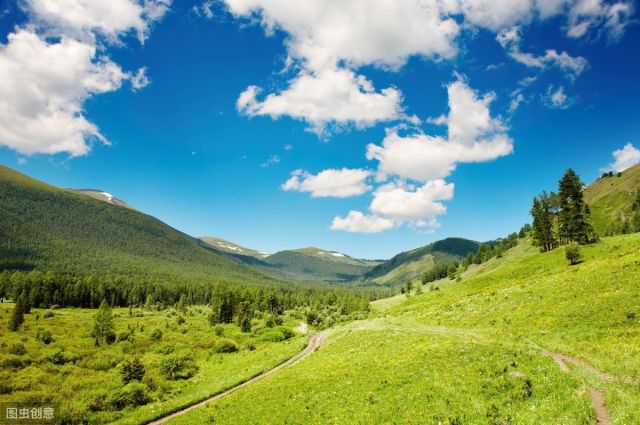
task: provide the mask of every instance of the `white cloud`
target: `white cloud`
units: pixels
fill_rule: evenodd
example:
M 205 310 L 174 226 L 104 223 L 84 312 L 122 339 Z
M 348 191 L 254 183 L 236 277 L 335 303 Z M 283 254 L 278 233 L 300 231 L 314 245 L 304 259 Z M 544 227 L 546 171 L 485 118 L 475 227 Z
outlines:
M 547 91 L 546 95 L 543 98 L 545 104 L 549 107 L 555 109 L 566 109 L 571 105 L 571 101 L 568 96 L 564 92 L 564 87 L 561 86 L 556 89 L 552 86 L 550 86 Z
M 370 171 L 362 169 L 353 169 L 343 168 L 341 169 L 326 169 L 315 175 L 302 170 L 297 170 L 293 172 L 291 178 L 282 185 L 282 190 L 289 191 L 309 192 L 312 197 L 335 197 L 342 198 L 355 196 L 363 194 L 371 190 L 371 186 L 365 182 L 371 175 Z
M 588 61 L 582 57 L 573 57 L 565 51 L 559 53 L 554 49 L 547 49 L 544 55 L 536 55 L 529 53 L 521 52 L 520 47 L 521 38 L 518 26 L 499 32 L 496 37 L 497 41 L 508 51 L 509 56 L 518 62 L 532 68 L 544 69 L 550 66 L 555 67 L 566 73 L 569 78 L 574 79 L 587 69 L 588 65 Z
M 120 37 L 130 32 L 137 33 L 142 40 L 148 31 L 150 24 L 164 16 L 170 0 L 148 0 L 144 2 L 133 0 L 28 0 L 23 5 L 30 19 L 28 23 L 8 35 L 6 44 L 0 45 L 0 144 L 26 154 L 43 153 L 48 154 L 67 153 L 73 156 L 87 155 L 94 141 L 109 144 L 97 127 L 83 115 L 83 103 L 92 96 L 118 90 L 127 79 L 135 91 L 149 83 L 144 66 L 134 74 L 124 71 L 106 56 L 104 42 L 122 43 Z
M 397 89 L 390 87 L 377 92 L 368 79 L 349 70 L 341 69 L 319 71 L 316 75 L 305 70 L 289 82 L 289 87 L 279 93 L 271 93 L 261 100 L 257 98 L 261 89 L 255 86 L 249 86 L 238 98 L 236 106 L 239 111 L 251 116 L 266 115 L 275 119 L 284 116 L 288 116 L 308 122 L 314 132 L 321 134 L 326 130 L 327 123 L 335 123 L 342 125 L 355 124 L 358 128 L 369 127 L 379 121 L 388 121 L 402 117 L 401 94 Z
M 430 180 L 420 187 L 416 188 L 409 186 L 392 183 L 381 186 L 374 193 L 370 209 L 374 213 L 388 218 L 397 222 L 401 222 L 406 220 L 424 222 L 425 219 L 430 219 L 442 214 L 446 213 L 446 207 L 440 201 L 449 200 L 453 199 L 454 187 L 452 183 L 447 184 L 444 180 Z
M 434 58 L 451 58 L 458 52 L 454 40 L 459 31 L 459 26 L 455 20 L 444 15 L 444 5 L 437 1 L 406 0 L 402 1 L 373 1 L 364 3 L 359 0 L 328 0 L 324 1 L 306 0 L 291 1 L 273 0 L 225 0 L 230 12 L 237 17 L 252 17 L 262 24 L 269 34 L 278 28 L 288 34 L 287 47 L 290 58 L 303 61 L 307 69 L 317 71 L 336 68 L 340 62 L 345 62 L 349 68 L 371 64 L 396 69 L 402 66 L 411 55 L 418 55 Z
M 334 218 L 330 228 L 333 230 L 345 231 L 355 233 L 378 233 L 395 227 L 395 224 L 392 220 L 374 215 L 365 215 L 361 212 L 351 210 L 345 218 L 343 218 L 338 216 Z
M 510 104 L 510 108 L 509 106 L 508 112 L 511 113 L 515 112 L 519 107 L 525 100 L 524 95 L 521 93 L 516 93 L 512 98 Z
M 609 167 L 614 170 L 621 172 L 639 163 L 640 163 L 640 149 L 634 147 L 631 143 L 627 143 L 622 149 L 615 150 L 612 154 L 615 160 Z
M 205 0 L 200 6 L 194 5 L 192 9 L 195 14 L 199 16 L 202 16 L 210 21 L 214 17 L 213 6 L 214 5 L 213 0 Z
M 113 41 L 123 34 L 132 30 L 136 32 L 141 40 L 145 38 L 152 22 L 160 20 L 168 10 L 172 0 L 146 0 L 142 2 L 130 0 L 29 0 L 24 4 L 33 21 L 43 28 L 51 30 L 57 35 L 62 34 L 75 38 L 92 37 L 94 33 L 99 33 Z
M 276 165 L 280 163 L 281 162 L 281 158 L 277 155 L 273 154 L 274 155 L 270 155 L 269 158 L 263 163 L 259 165 L 263 168 L 265 168 L 274 165 Z
M 130 76 L 131 85 L 133 90 L 136 91 L 141 89 L 149 85 L 150 81 L 146 73 L 147 69 L 146 67 L 142 67 L 133 75 Z
M 53 154 L 63 152 L 76 156 L 88 153 L 91 139 L 107 143 L 97 128 L 82 115 L 82 103 L 92 95 L 117 90 L 127 76 L 116 64 L 105 58 L 94 63 L 97 48 L 65 37 L 57 43 L 47 43 L 34 33 L 26 30 L 20 30 L 8 36 L 8 43 L 0 46 L 0 137 L 0 143 L 25 154 L 42 153 Z
M 587 62 L 583 57 L 573 57 L 566 52 L 548 48 L 541 56 L 521 51 L 518 28 L 562 14 L 567 17 L 569 34 L 575 34 L 574 26 L 583 26 L 582 35 L 592 31 L 606 31 L 612 39 L 623 34 L 633 9 L 631 2 L 621 1 L 608 5 L 599 0 L 415 0 L 395 1 L 328 0 L 324 1 L 306 0 L 224 0 L 230 13 L 237 18 L 262 26 L 268 36 L 278 31 L 284 33 L 287 56 L 285 70 L 297 70 L 298 75 L 289 81 L 289 87 L 279 92 L 266 94 L 263 102 L 255 98 L 261 89 L 250 85 L 238 98 L 238 109 L 249 115 L 266 115 L 275 119 L 285 115 L 309 123 L 313 131 L 323 134 L 336 122 L 338 130 L 351 123 L 363 128 L 380 122 L 394 120 L 411 121 L 403 112 L 401 92 L 396 88 L 376 89 L 357 72 L 361 67 L 371 66 L 397 72 L 413 55 L 435 61 L 454 59 L 459 50 L 458 43 L 463 29 L 485 28 L 498 34 L 498 40 L 505 46 L 509 45 L 509 54 L 518 62 L 540 69 L 556 67 L 573 79 L 586 70 Z M 317 94 L 322 89 L 328 89 L 329 94 L 326 98 Z M 361 110 L 364 102 L 372 105 L 370 109 Z
M 431 122 L 448 125 L 448 138 L 428 135 L 418 132 L 404 136 L 394 129 L 388 131 L 381 145 L 368 144 L 366 158 L 379 161 L 378 170 L 380 178 L 391 175 L 421 181 L 440 179 L 448 176 L 459 162 L 484 162 L 512 153 L 512 141 L 506 134 L 506 128 L 500 119 L 491 117 L 488 106 L 495 97 L 491 92 L 481 97 L 465 83 L 459 80 L 448 85 L 448 90 L 450 113 L 446 116 L 439 117 Z
M 583 37 L 593 30 L 597 30 L 597 35 L 603 34 L 611 41 L 617 41 L 624 33 L 627 27 L 631 22 L 631 16 L 634 11 L 633 1 L 621 1 L 610 3 L 606 3 L 601 0 L 575 0 L 569 12 L 569 22 L 567 32 L 568 37 L 579 38 Z

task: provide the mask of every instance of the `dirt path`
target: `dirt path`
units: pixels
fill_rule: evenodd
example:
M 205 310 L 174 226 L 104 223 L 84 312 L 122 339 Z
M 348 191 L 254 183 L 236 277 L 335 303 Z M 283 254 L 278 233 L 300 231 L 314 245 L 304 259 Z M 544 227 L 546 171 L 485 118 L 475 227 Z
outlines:
M 214 396 L 164 417 L 148 423 L 148 425 L 154 425 L 163 424 L 174 418 L 182 415 L 192 410 L 196 409 L 223 398 L 244 387 L 252 384 L 274 374 L 280 370 L 297 362 L 314 352 L 319 347 L 323 344 L 327 335 L 327 331 L 322 331 L 313 336 L 309 341 L 306 347 L 300 352 L 283 363 L 245 382 L 240 384 Z
M 571 373 L 571 371 L 567 364 L 570 363 L 587 370 L 604 381 L 611 382 L 617 379 L 612 375 L 597 369 L 576 358 L 559 353 L 549 351 L 545 349 L 541 348 L 542 353 L 547 356 L 549 356 L 554 360 L 561 370 L 567 373 Z M 605 403 L 603 392 L 592 387 L 588 387 L 589 395 L 594 409 L 596 413 L 596 420 L 598 425 L 608 425 L 611 423 L 609 413 Z

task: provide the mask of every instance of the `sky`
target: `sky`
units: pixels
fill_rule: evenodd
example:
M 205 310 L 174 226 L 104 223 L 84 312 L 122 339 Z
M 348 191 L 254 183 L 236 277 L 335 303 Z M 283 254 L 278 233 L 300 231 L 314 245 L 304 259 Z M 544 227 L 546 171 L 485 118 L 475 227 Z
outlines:
M 563 172 L 572 166 L 587 184 L 607 170 L 621 171 L 640 161 L 640 70 L 638 10 L 632 0 L 324 0 L 183 0 L 0 0 L 0 163 L 59 187 L 101 189 L 193 236 L 216 236 L 265 252 L 315 246 L 362 258 L 381 259 L 453 235 L 485 242 L 509 234 L 530 220 L 528 213 L 533 195 L 555 188 Z

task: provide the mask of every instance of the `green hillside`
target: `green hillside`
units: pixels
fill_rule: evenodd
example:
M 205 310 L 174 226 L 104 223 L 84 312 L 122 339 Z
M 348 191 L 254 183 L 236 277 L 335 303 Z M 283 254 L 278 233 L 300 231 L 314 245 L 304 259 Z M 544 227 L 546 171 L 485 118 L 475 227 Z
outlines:
M 624 222 L 630 219 L 632 210 L 632 204 L 635 198 L 637 191 L 640 190 L 640 163 L 621 173 L 621 176 L 605 177 L 599 179 L 587 187 L 584 191 L 585 200 L 590 207 L 591 211 L 591 221 L 597 233 L 601 235 L 606 235 L 623 233 L 624 226 Z
M 153 217 L 81 194 L 77 194 L 45 184 L 5 167 L 0 167 L 0 269 L 28 271 L 34 269 L 74 275 L 99 275 L 111 279 L 131 277 L 148 282 L 169 283 L 175 287 L 194 284 L 202 285 L 218 281 L 264 283 L 283 283 L 212 249 L 200 241 L 174 229 Z
M 369 281 L 384 285 L 394 285 L 403 284 L 407 279 L 411 279 L 423 272 L 431 268 L 436 264 L 446 263 L 452 260 L 460 261 L 465 256 L 469 253 L 475 253 L 481 245 L 477 242 L 461 238 L 448 238 L 433 243 L 423 247 L 399 254 L 372 269 L 362 276 L 362 281 Z
M 264 258 L 263 261 L 271 265 L 278 273 L 304 280 L 317 280 L 331 282 L 343 282 L 355 280 L 380 263 L 376 261 L 357 259 L 341 253 L 310 247 L 301 249 L 281 251 Z
M 612 424 L 640 424 L 640 297 L 640 234 L 605 238 L 597 244 L 583 247 L 584 262 L 569 267 L 562 247 L 546 253 L 537 253 L 526 240 L 502 257 L 469 269 L 469 277 L 456 284 L 432 283 L 441 288 L 403 299 L 375 317 L 335 329 L 326 344 L 312 356 L 296 365 L 203 408 L 197 409 L 169 423 L 186 424 L 212 422 L 217 424 L 250 423 L 258 424 L 295 422 L 302 417 L 307 424 L 343 423 L 466 424 L 592 424 L 597 422 L 593 399 L 601 397 Z

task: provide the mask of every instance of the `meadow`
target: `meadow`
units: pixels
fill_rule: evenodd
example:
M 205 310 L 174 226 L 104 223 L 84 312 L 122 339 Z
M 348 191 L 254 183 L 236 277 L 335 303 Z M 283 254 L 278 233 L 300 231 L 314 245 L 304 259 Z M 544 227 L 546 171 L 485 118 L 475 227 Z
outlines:
M 170 422 L 174 424 L 214 423 L 318 423 L 539 424 L 595 424 L 596 414 L 590 398 L 590 389 L 601 391 L 613 424 L 640 424 L 640 234 L 604 238 L 597 244 L 583 247 L 583 262 L 569 267 L 562 248 L 539 254 L 525 241 L 502 257 L 470 269 L 461 282 L 438 281 L 422 287 L 422 294 L 377 303 L 378 317 L 338 327 L 316 353 L 293 366 L 204 408 L 195 410 Z M 582 363 L 568 365 L 571 371 L 565 373 L 544 350 L 575 357 Z
M 65 423 L 103 424 L 107 423 L 130 424 L 144 423 L 227 389 L 285 361 L 304 347 L 308 337 L 292 329 L 300 324 L 300 319 L 285 314 L 280 325 L 264 318 L 254 318 L 252 331 L 244 334 L 236 324 L 209 325 L 210 308 L 202 306 L 191 306 L 181 311 L 171 308 L 162 311 L 120 308 L 112 309 L 117 340 L 113 344 L 96 346 L 90 330 L 97 310 L 76 308 L 48 309 L 32 308 L 18 332 L 9 332 L 4 324 L 8 321 L 13 304 L 6 301 L 0 305 L 0 390 L 0 402 L 41 401 L 60 402 L 60 419 Z M 125 363 L 138 358 L 144 367 L 144 376 L 125 385 L 122 372 Z

